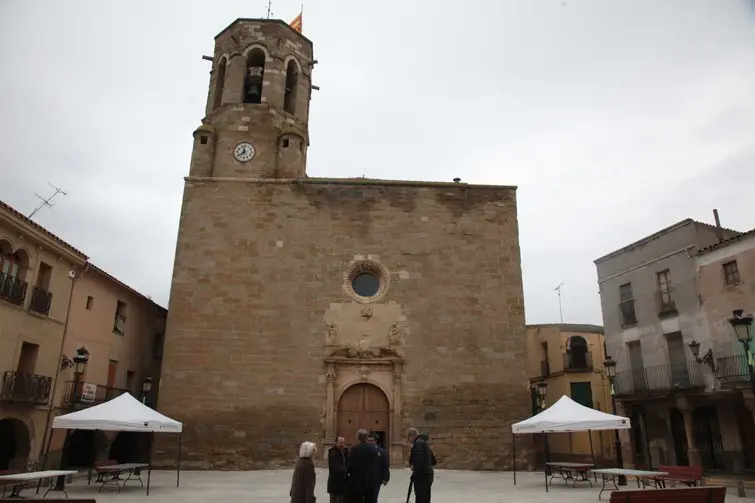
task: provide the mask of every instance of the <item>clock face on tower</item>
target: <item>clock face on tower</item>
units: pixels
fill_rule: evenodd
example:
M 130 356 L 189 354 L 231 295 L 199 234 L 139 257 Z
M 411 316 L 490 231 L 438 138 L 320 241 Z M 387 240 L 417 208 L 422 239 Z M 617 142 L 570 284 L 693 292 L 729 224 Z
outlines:
M 256 151 L 254 146 L 249 142 L 241 142 L 235 147 L 234 152 L 234 156 L 237 161 L 242 162 L 247 162 L 253 159 Z

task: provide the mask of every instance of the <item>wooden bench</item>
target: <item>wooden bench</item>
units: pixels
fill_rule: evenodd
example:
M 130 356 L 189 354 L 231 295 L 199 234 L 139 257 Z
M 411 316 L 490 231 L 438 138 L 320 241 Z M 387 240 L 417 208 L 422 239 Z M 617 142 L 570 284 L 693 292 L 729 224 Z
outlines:
M 119 461 L 115 460 L 101 460 L 99 461 L 95 461 L 94 466 L 97 474 L 97 478 L 96 482 L 103 482 L 106 474 L 108 473 L 100 470 L 100 467 L 117 465 Z
M 719 503 L 724 503 L 726 494 L 726 488 L 718 486 L 712 487 L 695 487 L 649 490 L 615 491 L 611 493 L 610 503 Z
M 664 465 L 658 466 L 658 471 L 666 472 L 670 475 L 655 478 L 656 486 L 665 487 L 665 481 L 672 481 L 687 485 L 689 487 L 697 487 L 700 483 L 703 477 L 703 468 L 699 467 Z

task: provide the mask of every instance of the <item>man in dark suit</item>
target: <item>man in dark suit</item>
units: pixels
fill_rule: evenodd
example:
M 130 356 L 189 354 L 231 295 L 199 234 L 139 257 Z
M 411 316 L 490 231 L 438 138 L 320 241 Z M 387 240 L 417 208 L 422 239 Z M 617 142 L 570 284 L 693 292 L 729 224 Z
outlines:
M 378 456 L 375 468 L 375 473 L 374 480 L 376 484 L 375 487 L 375 502 L 377 503 L 381 485 L 387 485 L 390 479 L 390 461 L 388 458 L 386 450 L 384 449 L 378 444 L 379 438 L 376 433 L 370 433 L 368 437 L 368 442 L 376 451 Z
M 327 490 L 330 496 L 330 503 L 344 503 L 344 494 L 346 489 L 347 475 L 347 466 L 348 452 L 345 447 L 345 439 L 342 437 L 337 437 L 334 444 L 328 451 L 328 463 L 329 473 L 327 483 Z
M 347 482 L 347 503 L 375 503 L 375 467 L 377 464 L 377 453 L 375 449 L 367 443 L 368 431 L 361 429 L 356 433 L 359 443 L 350 449 L 347 464 L 348 479 Z
M 434 479 L 434 467 L 437 463 L 434 454 L 429 445 L 429 438 L 427 434 L 420 434 L 416 428 L 410 428 L 408 431 L 408 439 L 412 445 L 410 453 L 410 457 L 409 461 L 412 472 L 411 479 L 413 484 L 415 495 L 415 503 L 431 503 L 431 489 Z

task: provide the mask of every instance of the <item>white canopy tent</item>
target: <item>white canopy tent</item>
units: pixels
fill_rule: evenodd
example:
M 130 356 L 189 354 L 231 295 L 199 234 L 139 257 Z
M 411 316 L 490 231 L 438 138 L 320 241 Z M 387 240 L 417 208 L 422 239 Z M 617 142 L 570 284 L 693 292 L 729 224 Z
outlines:
M 53 418 L 52 429 L 138 432 L 151 433 L 177 433 L 179 437 L 177 467 L 177 486 L 179 485 L 182 423 L 163 415 L 134 398 L 130 393 L 124 393 L 118 397 L 96 406 Z M 150 488 L 152 439 L 150 436 L 149 458 L 147 489 L 147 496 Z M 48 439 L 48 452 L 50 443 Z
M 629 418 L 610 414 L 581 405 L 565 395 L 553 405 L 536 415 L 512 425 L 512 437 L 514 444 L 512 449 L 514 472 L 514 483 L 516 483 L 515 435 L 520 434 L 550 433 L 563 432 L 569 433 L 587 431 L 589 435 L 592 430 L 607 430 L 630 429 L 631 423 Z M 590 435 L 590 445 L 592 451 L 592 439 Z M 546 490 L 548 489 L 546 468 Z
M 53 429 L 75 429 L 109 431 L 155 432 L 164 433 L 182 433 L 182 423 L 167 417 L 140 402 L 127 392 L 107 402 L 79 411 L 53 418 Z
M 583 406 L 564 395 L 553 405 L 537 415 L 512 425 L 512 433 L 517 434 L 564 432 L 576 432 L 596 430 L 628 429 L 632 427 L 628 418 L 610 414 Z

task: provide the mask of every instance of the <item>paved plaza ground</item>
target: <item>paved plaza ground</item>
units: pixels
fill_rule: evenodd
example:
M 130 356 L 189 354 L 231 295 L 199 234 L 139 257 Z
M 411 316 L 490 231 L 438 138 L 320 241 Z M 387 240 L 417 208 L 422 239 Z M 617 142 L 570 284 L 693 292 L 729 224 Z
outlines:
M 77 480 L 67 487 L 70 497 L 95 497 L 98 502 L 104 503 L 141 500 L 152 503 L 186 503 L 201 502 L 214 503 L 237 502 L 264 503 L 288 503 L 292 470 L 271 470 L 266 471 L 232 472 L 213 472 L 189 471 L 181 473 L 181 487 L 175 488 L 175 472 L 163 471 L 153 471 L 150 498 L 145 500 L 145 492 L 138 483 L 130 488 L 130 483 L 118 494 L 114 488 L 104 488 L 101 494 L 97 494 L 98 485 L 87 486 L 86 480 Z M 433 487 L 433 503 L 562 503 L 597 502 L 600 482 L 592 489 L 584 484 L 573 489 L 555 481 L 549 493 L 545 493 L 542 473 L 518 473 L 516 487 L 511 472 L 493 472 L 438 470 Z M 409 471 L 405 469 L 393 469 L 391 483 L 380 492 L 380 503 L 405 503 L 407 491 Z M 327 471 L 318 469 L 316 493 L 318 503 L 329 502 L 326 492 Z M 749 490 L 748 498 L 738 498 L 734 488 L 729 488 L 726 501 L 730 503 L 755 501 L 755 490 Z M 609 493 L 604 493 L 602 498 L 604 502 L 609 500 Z M 31 496 L 34 491 L 27 491 L 26 495 Z M 630 487 L 636 487 L 630 480 Z

